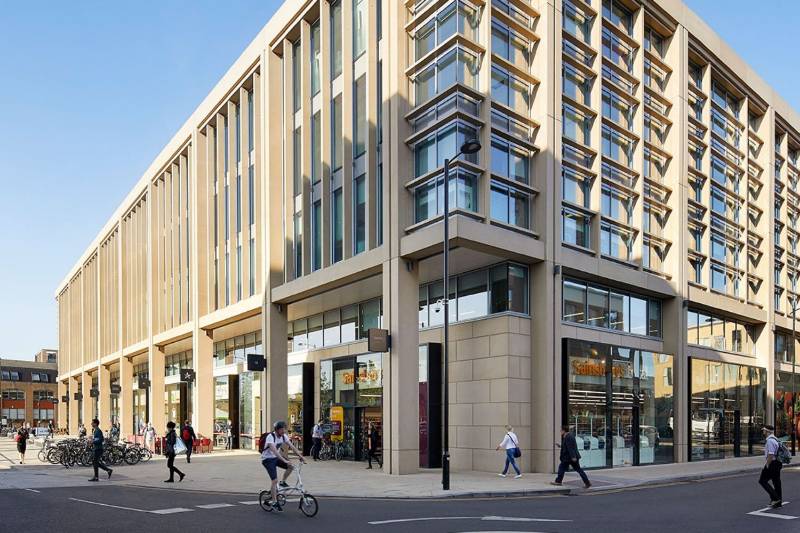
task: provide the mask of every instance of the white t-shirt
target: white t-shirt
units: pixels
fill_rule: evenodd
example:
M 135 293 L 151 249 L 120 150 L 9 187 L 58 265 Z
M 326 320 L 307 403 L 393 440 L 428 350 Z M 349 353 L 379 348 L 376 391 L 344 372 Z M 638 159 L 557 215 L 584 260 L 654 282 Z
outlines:
M 312 433 L 312 438 L 323 438 L 323 432 L 320 424 L 316 424 L 313 428 Z
M 517 437 L 514 432 L 507 432 L 502 442 L 501 441 L 500 447 L 506 449 L 513 449 L 517 447 L 519 442 Z
M 271 432 L 267 436 L 265 441 L 265 445 L 261 455 L 262 460 L 267 459 L 275 458 L 277 457 L 269 446 L 270 443 L 275 444 L 275 447 L 279 449 L 282 445 L 289 442 L 287 435 L 279 436 Z
M 778 450 L 780 445 L 778 439 L 773 435 L 769 435 L 766 440 L 765 447 L 765 457 L 769 455 L 773 455 L 773 457 L 777 457 Z

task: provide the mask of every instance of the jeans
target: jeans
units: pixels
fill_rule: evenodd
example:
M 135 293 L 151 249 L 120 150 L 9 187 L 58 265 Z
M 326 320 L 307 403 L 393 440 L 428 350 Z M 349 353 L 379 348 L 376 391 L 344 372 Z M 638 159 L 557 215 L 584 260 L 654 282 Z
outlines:
M 107 472 L 110 472 L 110 469 L 102 462 L 102 458 L 103 450 L 94 450 L 92 463 L 94 474 L 94 478 L 98 478 L 99 468 Z
M 519 476 L 521 472 L 517 465 L 514 457 L 514 453 L 515 449 L 513 448 L 511 449 L 506 449 L 506 457 L 504 471 L 501 473 L 506 474 L 509 468 L 509 465 L 513 466 L 513 467 L 516 472 Z
M 170 474 L 169 480 L 174 480 L 174 473 L 178 473 L 178 474 L 182 479 L 184 475 L 178 468 L 174 467 L 174 462 L 176 455 L 174 454 L 167 454 L 167 464 Z
M 782 488 L 780 476 L 782 465 L 779 461 L 773 460 L 769 465 L 764 467 L 759 478 L 759 484 L 766 490 L 770 497 L 771 501 L 782 501 Z M 772 481 L 773 486 L 770 486 L 769 481 Z
M 561 483 L 567 470 L 572 467 L 574 471 L 578 473 L 584 483 L 584 484 L 588 484 L 589 480 L 584 470 L 580 467 L 579 460 L 575 460 L 574 462 L 566 461 L 562 460 L 559 465 L 558 469 L 558 473 L 555 481 L 558 483 Z

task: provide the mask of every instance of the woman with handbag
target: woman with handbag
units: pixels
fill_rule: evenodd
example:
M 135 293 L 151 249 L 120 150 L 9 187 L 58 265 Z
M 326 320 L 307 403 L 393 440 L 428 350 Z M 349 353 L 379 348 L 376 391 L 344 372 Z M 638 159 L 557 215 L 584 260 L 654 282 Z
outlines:
M 173 465 L 176 455 L 180 450 L 176 449 L 181 446 L 184 453 L 186 449 L 182 439 L 178 445 L 178 437 L 175 431 L 175 423 L 171 421 L 167 423 L 167 432 L 165 436 L 165 448 L 164 453 L 167 458 L 167 464 L 170 476 L 169 479 L 163 482 L 174 482 L 174 475 L 176 472 L 179 476 L 179 482 L 183 480 L 186 475 Z
M 506 477 L 510 464 L 516 472 L 515 479 L 521 478 L 522 476 L 521 472 L 516 463 L 516 458 L 521 457 L 521 451 L 519 447 L 519 441 L 516 434 L 513 431 L 513 427 L 509 425 L 505 425 L 506 433 L 501 443 L 496 447 L 496 451 L 501 449 L 501 448 L 505 450 L 506 454 L 505 466 L 503 472 L 498 475 L 501 477 Z
M 24 461 L 29 433 L 25 426 L 24 422 L 20 426 L 15 437 L 17 449 L 19 456 L 21 465 Z

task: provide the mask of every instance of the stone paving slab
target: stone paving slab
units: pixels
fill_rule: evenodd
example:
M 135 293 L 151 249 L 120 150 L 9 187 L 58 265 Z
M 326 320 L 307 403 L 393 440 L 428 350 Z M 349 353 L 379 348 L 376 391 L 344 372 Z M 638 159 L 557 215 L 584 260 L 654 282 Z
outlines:
M 541 473 L 524 473 L 522 479 L 502 478 L 496 474 L 481 472 L 452 472 L 451 477 L 451 491 L 441 490 L 441 470 L 435 470 L 400 476 L 389 475 L 378 469 L 366 470 L 365 464 L 348 461 L 309 461 L 302 471 L 306 489 L 318 496 L 346 498 L 377 498 L 400 499 L 470 497 L 515 497 L 535 495 L 558 495 L 585 492 L 576 473 L 569 472 L 562 487 L 550 485 L 554 475 Z M 188 475 L 183 482 L 170 485 L 168 489 L 254 495 L 267 487 L 268 479 L 256 452 L 235 450 L 193 456 L 189 465 L 182 456 L 176 460 L 176 466 Z M 721 460 L 598 470 L 587 472 L 594 485 L 588 492 L 597 492 L 649 485 L 683 482 L 759 471 L 763 465 L 762 456 Z M 84 486 L 92 471 L 88 468 L 65 469 L 59 465 L 41 465 L 35 458 L 36 447 L 29 447 L 30 464 L 13 465 L 3 460 L 3 456 L 16 457 L 14 445 L 0 441 L 0 466 L 0 488 L 33 488 Z M 168 475 L 164 457 L 155 457 L 149 462 L 131 466 L 127 465 L 116 467 L 110 483 L 153 488 L 165 488 L 163 481 Z M 101 477 L 99 488 L 110 482 Z

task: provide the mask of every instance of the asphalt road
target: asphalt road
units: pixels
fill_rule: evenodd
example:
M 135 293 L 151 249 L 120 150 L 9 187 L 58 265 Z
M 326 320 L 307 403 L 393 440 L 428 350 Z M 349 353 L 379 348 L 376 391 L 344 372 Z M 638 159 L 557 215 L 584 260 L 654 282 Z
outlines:
M 196 532 L 303 531 L 393 533 L 516 531 L 548 533 L 580 531 L 609 532 L 729 533 L 763 531 L 800 532 L 800 470 L 784 470 L 784 500 L 791 502 L 781 510 L 753 514 L 766 506 L 767 497 L 752 475 L 731 477 L 612 492 L 585 493 L 581 495 L 492 499 L 462 499 L 414 501 L 321 498 L 319 514 L 314 518 L 307 518 L 291 503 L 283 513 L 267 513 L 256 504 L 257 495 L 189 492 L 174 490 L 120 486 L 106 480 L 84 487 L 0 491 L 0 531 L 9 524 L 25 524 L 26 530 L 59 532 L 181 530 Z

